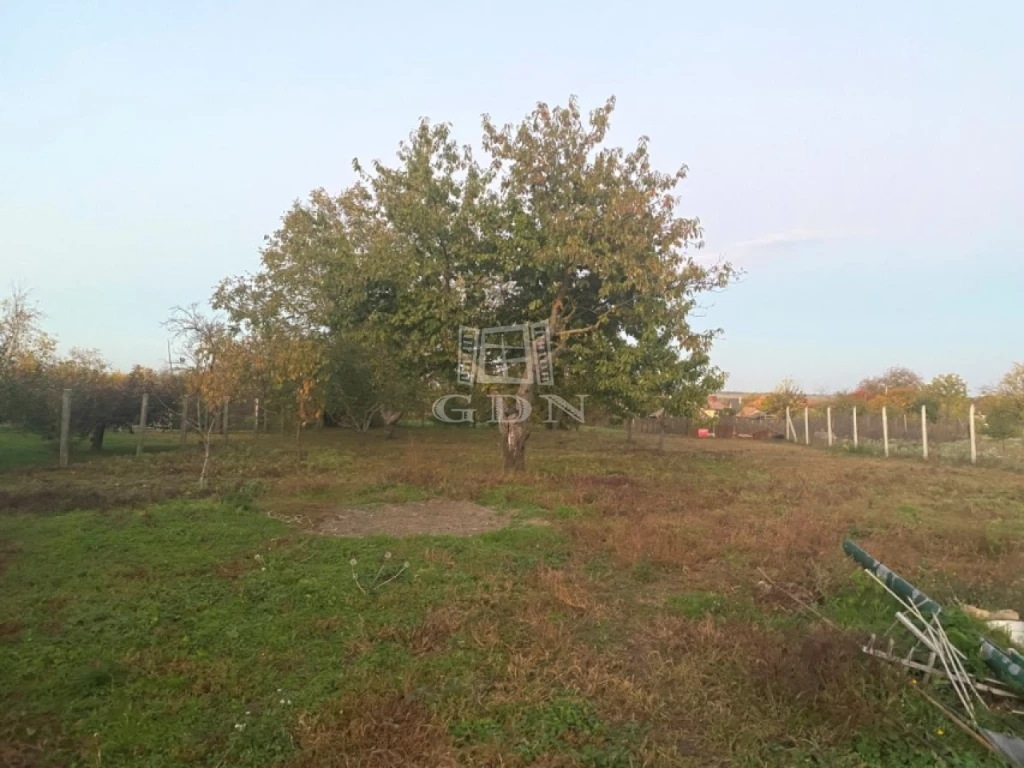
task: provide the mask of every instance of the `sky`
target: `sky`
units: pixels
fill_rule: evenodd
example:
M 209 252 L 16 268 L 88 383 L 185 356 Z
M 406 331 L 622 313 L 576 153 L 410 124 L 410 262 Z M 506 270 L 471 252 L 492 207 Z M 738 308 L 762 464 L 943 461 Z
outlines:
M 810 392 L 844 389 L 893 365 L 907 365 L 925 376 L 958 371 L 975 390 L 995 382 L 1024 349 L 1024 2 L 888 2 L 520 2 L 511 7 L 480 3 L 188 2 L 167 3 L 5 0 L 0 6 L 0 290 L 14 283 L 31 289 L 61 347 L 97 348 L 119 368 L 166 360 L 165 320 L 172 306 L 206 301 L 220 279 L 257 269 L 260 246 L 291 202 L 319 186 L 337 192 L 352 181 L 352 158 L 388 160 L 421 117 L 451 122 L 460 141 L 478 142 L 482 112 L 501 122 L 519 120 L 539 101 L 561 104 L 576 94 L 585 110 L 617 96 L 610 140 L 627 147 L 648 135 L 657 167 L 691 169 L 680 189 L 680 213 L 699 217 L 705 230 L 701 260 L 727 259 L 743 270 L 742 280 L 703 302 L 698 327 L 723 329 L 712 360 L 729 373 L 729 390 L 767 390 L 788 375 Z

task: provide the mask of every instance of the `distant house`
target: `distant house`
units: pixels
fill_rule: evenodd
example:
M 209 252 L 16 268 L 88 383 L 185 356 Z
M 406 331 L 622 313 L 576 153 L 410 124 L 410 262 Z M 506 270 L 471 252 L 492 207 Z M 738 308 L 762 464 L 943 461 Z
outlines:
M 701 410 L 705 416 L 712 419 L 721 415 L 725 411 L 735 414 L 742 408 L 742 398 L 738 397 L 728 397 L 721 395 L 709 395 L 705 408 Z
M 769 415 L 765 412 L 756 404 L 753 404 L 742 407 L 737 415 L 742 418 L 757 421 L 762 421 L 769 418 Z

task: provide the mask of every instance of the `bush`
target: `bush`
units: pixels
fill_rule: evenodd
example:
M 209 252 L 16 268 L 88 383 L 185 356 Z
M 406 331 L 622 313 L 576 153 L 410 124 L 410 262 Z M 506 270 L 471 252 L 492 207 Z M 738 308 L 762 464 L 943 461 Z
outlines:
M 1024 425 L 1024 417 L 1018 404 L 1007 398 L 1001 398 L 987 411 L 985 431 L 987 435 L 995 439 L 1004 440 L 1013 437 L 1021 436 Z

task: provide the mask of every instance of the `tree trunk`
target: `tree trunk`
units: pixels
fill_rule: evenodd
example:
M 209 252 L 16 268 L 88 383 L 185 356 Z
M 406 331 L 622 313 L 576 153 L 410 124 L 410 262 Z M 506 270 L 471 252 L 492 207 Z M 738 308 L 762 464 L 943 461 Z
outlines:
M 402 417 L 403 413 L 402 411 L 393 411 L 386 409 L 382 409 L 381 414 L 387 430 L 387 439 L 391 439 L 398 424 Z
M 530 431 L 528 422 L 502 422 L 499 426 L 502 442 L 503 467 L 505 472 L 521 472 L 526 470 L 525 455 L 526 443 L 529 437 Z
M 92 428 L 90 437 L 91 451 L 98 453 L 102 451 L 102 450 L 106 424 L 102 420 Z
M 199 487 L 201 491 L 205 491 L 207 487 L 208 470 L 210 458 L 210 443 L 213 436 L 207 431 L 204 443 L 204 457 L 199 482 Z
M 503 460 L 503 467 L 505 472 L 520 472 L 525 471 L 526 465 L 525 461 L 526 443 L 530 435 L 530 426 L 529 419 L 519 422 L 510 421 L 509 419 L 519 415 L 518 401 L 510 398 L 510 403 L 502 400 L 504 412 L 499 415 L 499 430 Z M 533 406 L 535 385 L 532 378 L 533 374 L 532 370 L 528 369 L 527 379 L 520 384 L 516 395 Z

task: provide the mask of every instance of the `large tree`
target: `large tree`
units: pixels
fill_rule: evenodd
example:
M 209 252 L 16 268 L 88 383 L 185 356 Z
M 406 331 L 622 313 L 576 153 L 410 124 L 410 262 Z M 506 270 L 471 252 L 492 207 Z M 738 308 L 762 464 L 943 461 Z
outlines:
M 452 138 L 450 126 L 423 121 L 399 148 L 396 165 L 355 163 L 359 181 L 335 198 L 320 190 L 290 210 L 264 250 L 261 271 L 254 276 L 225 281 L 215 301 L 252 334 L 294 334 L 313 341 L 321 355 L 324 402 L 352 422 L 369 407 L 399 412 L 405 403 L 418 402 L 424 390 L 442 392 L 455 383 L 459 326 L 488 327 L 547 322 L 558 392 L 590 395 L 611 411 L 624 414 L 656 407 L 679 413 L 694 409 L 725 379 L 707 358 L 714 332 L 695 332 L 688 319 L 702 292 L 724 287 L 732 273 L 729 265 L 700 265 L 690 253 L 702 244 L 698 220 L 678 216 L 675 190 L 687 169 L 659 173 L 652 166 L 645 138 L 630 152 L 606 145 L 613 99 L 584 118 L 575 99 L 565 107 L 538 106 L 521 124 L 498 127 L 485 117 L 482 144 L 490 162 L 481 164 Z M 530 424 L 511 420 L 512 398 L 499 426 L 506 469 L 523 469 Z M 529 375 L 514 393 L 532 405 L 538 395 L 535 378 Z

